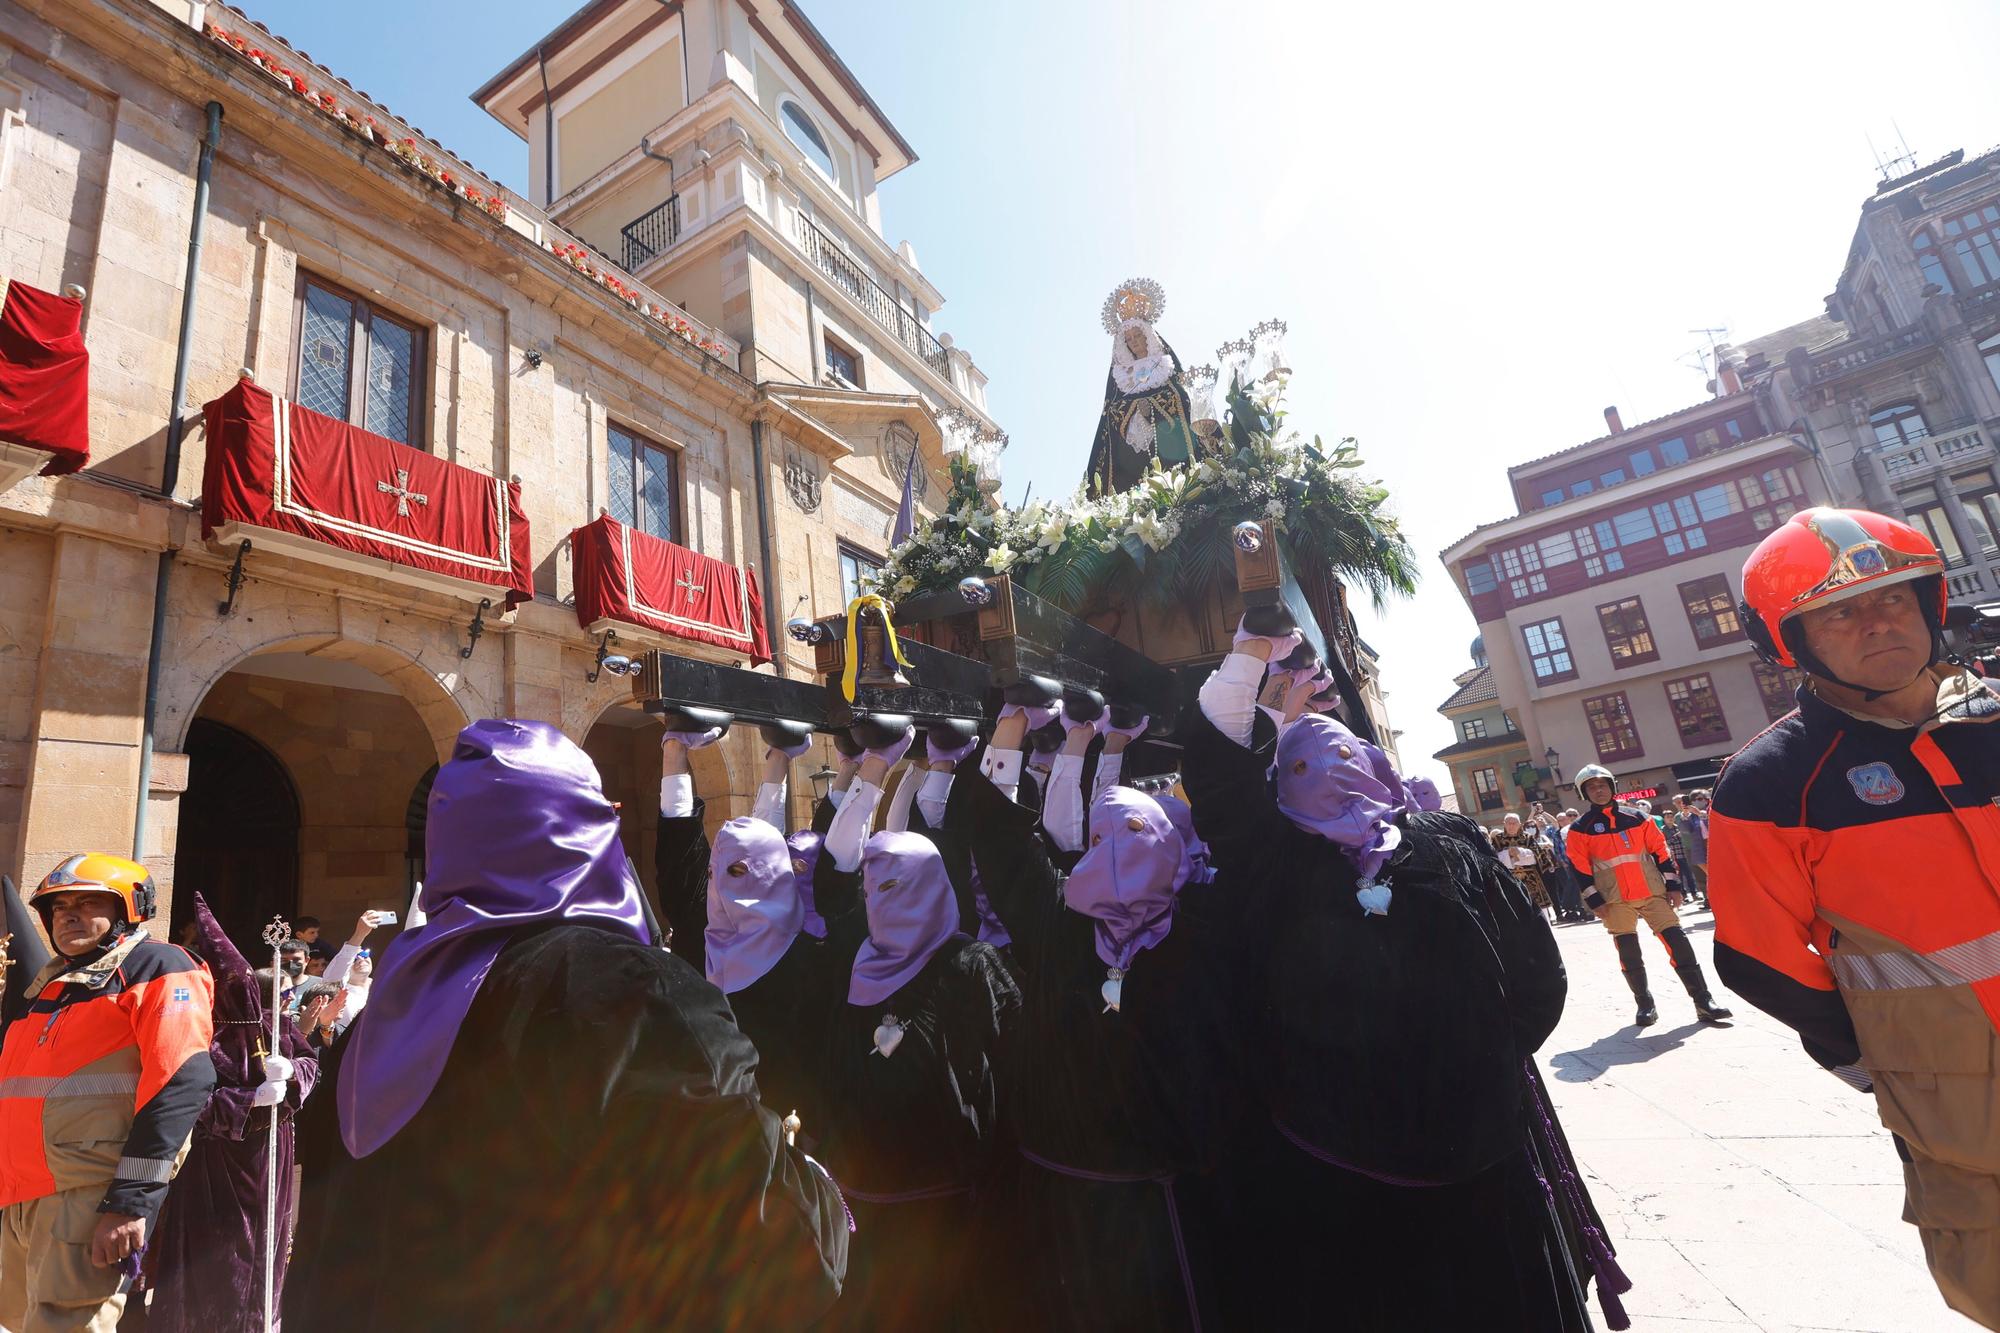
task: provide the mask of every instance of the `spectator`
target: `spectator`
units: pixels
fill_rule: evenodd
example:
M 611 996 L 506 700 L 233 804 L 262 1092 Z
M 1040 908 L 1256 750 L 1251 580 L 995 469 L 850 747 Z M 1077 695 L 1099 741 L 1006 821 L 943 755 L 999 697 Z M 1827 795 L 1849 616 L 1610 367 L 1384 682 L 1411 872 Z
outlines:
M 1674 819 L 1665 813 L 1655 813 L 1651 801 L 1641 801 L 1640 806 L 1659 828 L 1683 885 L 1690 883 L 1689 866 L 1684 845 Z
M 341 987 L 332 981 L 321 978 L 305 980 L 295 991 L 294 1009 L 299 1030 L 304 1033 L 309 1044 L 316 1049 L 324 1048 L 334 1040 L 344 997 Z
M 1578 924 L 1592 920 L 1582 903 L 1582 889 L 1568 855 L 1567 838 L 1569 828 L 1578 814 L 1574 809 L 1566 809 L 1556 816 L 1543 816 L 1548 820 L 1550 845 L 1555 867 L 1550 885 L 1556 905 L 1558 923 Z
M 1554 905 L 1543 874 L 1554 868 L 1548 847 L 1537 831 L 1525 831 L 1520 815 L 1509 813 L 1503 817 L 1502 829 L 1491 838 L 1496 851 L 1521 885 L 1538 911 L 1548 911 Z
M 1688 885 L 1692 894 L 1700 900 L 1702 906 L 1707 907 L 1707 878 L 1709 807 L 1709 792 L 1703 788 L 1676 798 L 1676 824 L 1685 854 L 1683 883 Z
M 372 952 L 364 946 L 371 933 L 394 917 L 394 913 L 386 910 L 370 909 L 360 914 L 348 939 L 333 956 L 324 973 L 344 990 L 345 998 L 334 1024 L 336 1035 L 343 1032 L 366 1006 L 374 969 Z
M 332 953 L 320 939 L 321 924 L 318 918 L 311 916 L 300 916 L 292 924 L 293 938 L 305 944 L 309 955 L 324 960 Z

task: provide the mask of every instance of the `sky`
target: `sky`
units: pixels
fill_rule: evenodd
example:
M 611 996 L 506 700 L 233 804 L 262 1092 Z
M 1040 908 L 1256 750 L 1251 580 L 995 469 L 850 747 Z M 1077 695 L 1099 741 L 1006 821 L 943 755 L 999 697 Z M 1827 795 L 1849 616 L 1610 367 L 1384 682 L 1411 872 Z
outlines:
M 1477 628 L 1436 555 L 1471 528 L 1513 512 L 1504 468 L 1602 435 L 1605 405 L 1637 424 L 1706 396 L 1693 354 L 1717 326 L 1744 340 L 1821 313 L 1882 157 L 1910 150 L 1919 161 L 2000 144 L 2000 102 L 1990 91 L 2000 7 L 1984 0 L 1691 3 L 1286 3 L 1281 0 L 1023 0 L 1004 7 L 934 0 L 801 0 L 802 6 L 920 157 L 880 187 L 887 240 L 909 240 L 947 302 L 935 319 L 990 377 L 988 408 L 1013 440 L 1002 465 L 1006 496 L 1067 494 L 1082 478 L 1111 349 L 1097 319 L 1103 296 L 1128 277 L 1151 276 L 1168 292 L 1160 329 L 1190 365 L 1268 316 L 1289 322 L 1290 424 L 1328 439 L 1354 435 L 1422 559 L 1425 581 L 1414 598 L 1361 614 L 1363 634 L 1378 651 L 1406 770 L 1447 778 L 1430 754 L 1454 739 L 1436 707 L 1450 692 Z M 467 100 L 467 94 L 571 12 L 522 0 L 237 0 L 251 15 L 502 183 L 526 193 L 526 147 Z

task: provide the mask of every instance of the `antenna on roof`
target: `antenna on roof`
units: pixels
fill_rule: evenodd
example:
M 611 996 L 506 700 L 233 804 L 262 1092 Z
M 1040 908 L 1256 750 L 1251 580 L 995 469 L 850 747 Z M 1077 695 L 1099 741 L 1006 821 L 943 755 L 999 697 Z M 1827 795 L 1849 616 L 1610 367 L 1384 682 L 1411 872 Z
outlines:
M 1896 136 L 1896 145 L 1901 151 L 1886 155 L 1875 146 L 1870 135 L 1864 136 L 1868 143 L 1881 180 L 1886 181 L 1905 175 L 1917 168 L 1917 159 L 1908 146 L 1899 126 L 1892 119 L 1892 127 Z
M 1715 378 L 1718 346 L 1728 337 L 1729 330 L 1727 326 L 1692 329 L 1687 332 L 1703 336 L 1707 342 L 1707 346 L 1693 349 L 1683 355 L 1680 362 L 1697 371 L 1706 381 Z

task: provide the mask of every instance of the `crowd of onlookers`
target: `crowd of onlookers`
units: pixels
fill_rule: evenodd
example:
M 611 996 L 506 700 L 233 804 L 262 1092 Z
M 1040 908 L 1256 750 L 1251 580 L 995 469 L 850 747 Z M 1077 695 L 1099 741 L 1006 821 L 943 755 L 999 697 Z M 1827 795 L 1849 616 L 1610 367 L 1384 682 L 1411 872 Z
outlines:
M 394 913 L 372 910 L 359 915 L 348 940 L 334 949 L 321 939 L 321 922 L 314 916 L 299 916 L 290 923 L 292 937 L 279 947 L 276 977 L 282 1012 L 293 1019 L 312 1047 L 324 1047 L 340 1036 L 366 1006 L 374 970 L 373 952 L 365 943 L 372 931 L 394 919 Z M 268 966 L 255 970 L 260 991 L 268 995 L 274 980 L 274 969 Z M 179 943 L 190 946 L 194 930 L 192 921 L 182 928 Z
M 1536 801 L 1526 818 L 1509 811 L 1499 825 L 1486 829 L 1495 850 L 1527 890 L 1536 907 L 1552 914 L 1557 925 L 1588 923 L 1594 916 L 1584 906 L 1583 897 L 1589 886 L 1588 877 L 1577 870 L 1567 851 L 1567 832 L 1580 813 L 1574 807 L 1552 812 Z M 1710 798 L 1707 788 L 1674 795 L 1669 808 L 1656 812 L 1651 801 L 1642 799 L 1632 803 L 1659 826 L 1678 869 L 1688 900 L 1706 907 Z

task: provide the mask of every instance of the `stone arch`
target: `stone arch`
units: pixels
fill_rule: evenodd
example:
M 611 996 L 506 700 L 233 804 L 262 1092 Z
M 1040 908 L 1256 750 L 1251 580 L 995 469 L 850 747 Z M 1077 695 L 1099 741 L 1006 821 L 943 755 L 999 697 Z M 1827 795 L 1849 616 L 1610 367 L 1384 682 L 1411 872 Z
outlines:
M 493 714 L 456 673 L 441 678 L 413 655 L 380 641 L 355 641 L 332 634 L 281 634 L 209 661 L 182 661 L 183 670 L 164 680 L 158 737 L 161 750 L 179 750 L 203 701 L 226 675 L 254 657 L 278 652 L 295 653 L 361 666 L 392 686 L 411 706 L 423 722 L 440 762 L 449 758 L 457 733 L 473 719 Z

